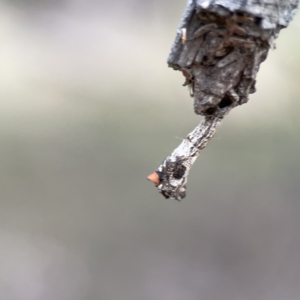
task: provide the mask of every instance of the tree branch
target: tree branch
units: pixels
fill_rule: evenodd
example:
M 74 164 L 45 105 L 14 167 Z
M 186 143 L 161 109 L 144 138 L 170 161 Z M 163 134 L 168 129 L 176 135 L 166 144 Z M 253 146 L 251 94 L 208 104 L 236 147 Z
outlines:
M 187 137 L 171 155 L 167 157 L 161 166 L 147 178 L 156 184 L 159 190 L 165 197 L 179 200 L 185 197 L 186 184 L 189 171 L 199 153 L 206 145 L 213 135 L 222 118 L 232 109 L 247 102 L 250 94 L 255 92 L 256 76 L 261 63 L 267 58 L 270 47 L 276 48 L 274 42 L 282 28 L 286 27 L 294 15 L 298 4 L 298 0 L 210 0 L 189 0 L 168 59 L 169 66 L 176 70 L 180 70 L 186 79 L 184 85 L 190 86 L 191 94 L 194 99 L 194 112 L 205 117 L 203 121 Z

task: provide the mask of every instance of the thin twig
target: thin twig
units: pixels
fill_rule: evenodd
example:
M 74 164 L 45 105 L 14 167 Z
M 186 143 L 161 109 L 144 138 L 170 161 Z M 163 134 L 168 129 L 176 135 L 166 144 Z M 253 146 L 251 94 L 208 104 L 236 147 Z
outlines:
M 159 168 L 155 172 L 148 176 L 149 180 L 155 183 L 160 193 L 161 193 L 167 198 L 179 200 L 185 197 L 186 191 L 186 184 L 188 175 L 190 170 L 201 150 L 205 148 L 207 144 L 214 135 L 218 126 L 220 125 L 222 118 L 216 117 L 205 117 L 205 119 L 190 133 L 187 136 L 178 147 L 174 150 L 172 154 L 166 158 Z

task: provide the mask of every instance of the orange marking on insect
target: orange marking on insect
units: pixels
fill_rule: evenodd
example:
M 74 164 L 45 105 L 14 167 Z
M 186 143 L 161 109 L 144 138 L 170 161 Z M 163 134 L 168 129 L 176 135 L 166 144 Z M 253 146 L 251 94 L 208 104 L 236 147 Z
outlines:
M 147 179 L 154 183 L 157 187 L 158 186 L 160 182 L 159 176 L 157 172 L 154 172 L 148 176 Z

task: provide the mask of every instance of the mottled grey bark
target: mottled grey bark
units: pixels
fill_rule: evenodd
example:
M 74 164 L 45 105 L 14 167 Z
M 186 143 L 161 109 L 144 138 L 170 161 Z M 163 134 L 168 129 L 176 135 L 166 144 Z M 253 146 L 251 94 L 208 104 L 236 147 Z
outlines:
M 168 59 L 169 66 L 176 70 L 181 71 L 185 78 L 185 85 L 190 87 L 191 95 L 194 99 L 194 113 L 205 116 L 205 120 L 187 137 L 187 141 L 194 140 L 192 144 L 188 142 L 191 151 L 187 151 L 180 146 L 166 159 L 156 172 L 159 176 L 158 189 L 166 198 L 182 199 L 185 195 L 187 177 L 189 170 L 202 147 L 196 145 L 206 145 L 209 139 L 206 133 L 209 128 L 214 130 L 219 122 L 231 109 L 248 101 L 249 94 L 254 93 L 257 73 L 260 65 L 267 57 L 270 47 L 275 47 L 274 41 L 282 28 L 287 27 L 296 12 L 299 0 L 189 0 Z M 198 132 L 195 139 L 192 133 Z

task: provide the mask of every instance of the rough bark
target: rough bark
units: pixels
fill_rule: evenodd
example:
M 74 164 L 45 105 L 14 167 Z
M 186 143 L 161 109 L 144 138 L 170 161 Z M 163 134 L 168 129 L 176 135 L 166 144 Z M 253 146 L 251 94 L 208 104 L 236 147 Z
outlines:
M 267 57 L 270 47 L 275 48 L 274 40 L 278 37 L 279 31 L 283 28 L 288 26 L 296 11 L 299 0 L 189 0 L 168 59 L 168 65 L 174 69 L 181 71 L 185 78 L 185 84 L 190 87 L 191 95 L 194 99 L 194 110 L 196 114 L 202 115 L 206 118 L 201 123 L 163 163 L 156 172 L 160 178 L 156 185 L 159 190 L 165 197 L 179 200 L 184 198 L 188 173 L 200 150 L 204 148 L 221 119 L 233 108 L 247 102 L 250 94 L 255 92 L 256 76 L 260 65 Z

